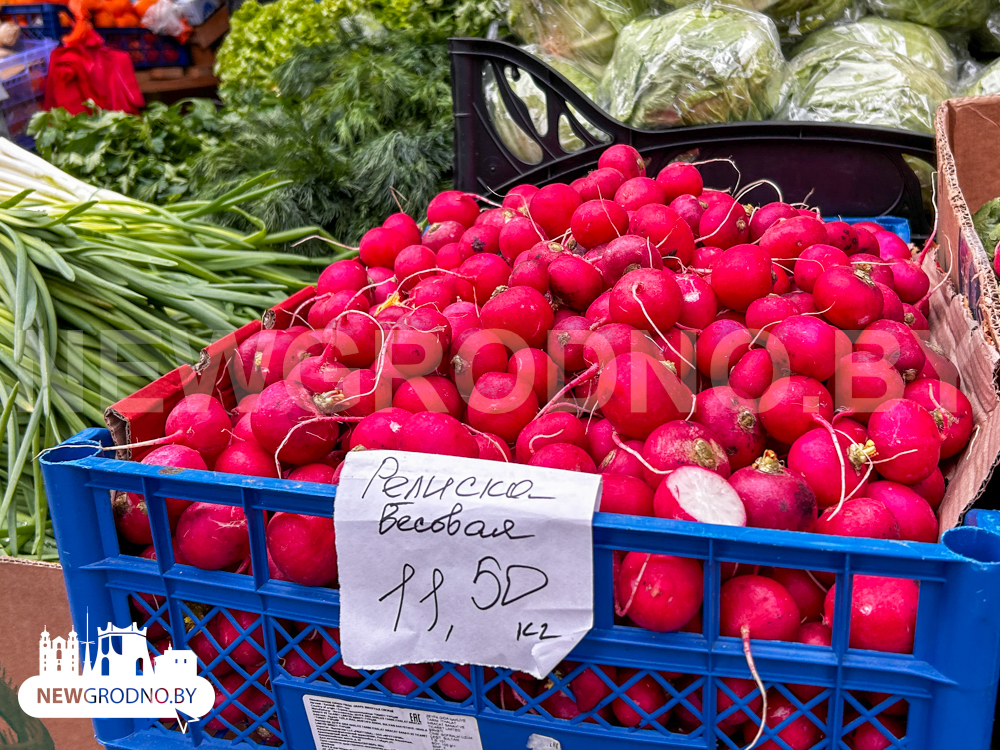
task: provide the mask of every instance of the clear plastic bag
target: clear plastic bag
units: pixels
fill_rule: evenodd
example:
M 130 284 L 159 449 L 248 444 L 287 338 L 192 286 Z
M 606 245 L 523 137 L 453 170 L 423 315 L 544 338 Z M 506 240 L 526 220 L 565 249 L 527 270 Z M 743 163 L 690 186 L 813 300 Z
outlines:
M 841 41 L 874 45 L 894 52 L 935 71 L 950 85 L 956 81 L 958 68 L 955 55 L 944 37 L 932 28 L 914 23 L 868 16 L 856 22 L 835 25 L 820 30 L 811 35 L 793 51 L 797 55 L 814 48 Z
M 963 91 L 963 95 L 968 96 L 995 95 L 1000 93 L 1000 58 L 987 66 L 971 82 Z
M 732 4 L 748 10 L 763 12 L 774 20 L 782 39 L 797 40 L 814 30 L 820 27 L 843 18 L 853 6 L 855 0 L 727 0 Z M 679 7 L 684 7 L 699 0 L 678 0 L 674 3 Z
M 484 82 L 487 106 L 494 128 L 514 155 L 528 164 L 540 163 L 543 154 L 540 145 L 520 127 L 508 111 L 491 68 L 487 67 Z M 544 136 L 547 132 L 548 122 L 547 104 L 545 94 L 528 74 L 523 72 L 515 79 L 508 71 L 507 80 L 514 94 L 524 103 L 532 123 L 539 134 Z M 537 45 L 530 45 L 522 48 L 537 57 L 564 76 L 587 96 L 593 98 L 597 83 L 584 68 L 571 61 L 548 54 Z M 567 153 L 581 149 L 585 144 L 575 133 L 566 118 L 561 117 L 558 128 L 560 145 Z M 595 136 L 600 137 L 604 134 L 594 128 L 578 114 L 576 119 Z
M 142 25 L 154 33 L 167 36 L 181 36 L 187 29 L 184 23 L 183 9 L 172 0 L 159 0 L 155 4 L 148 8 L 141 21 Z
M 888 18 L 919 23 L 936 28 L 973 29 L 984 24 L 994 4 L 991 0 L 866 0 L 873 13 Z
M 638 19 L 622 30 L 612 59 L 598 88 L 597 103 L 612 116 L 629 125 L 642 128 L 656 128 L 735 121 L 767 119 L 771 112 L 769 87 L 780 81 L 785 62 L 774 22 L 764 14 L 727 4 L 700 2 L 662 16 Z
M 887 49 L 853 42 L 840 41 L 803 52 L 792 60 L 778 94 L 774 119 L 841 122 L 892 127 L 929 133 L 933 133 L 933 117 L 938 104 L 950 95 L 948 85 L 936 72 Z
M 599 78 L 613 53 L 618 32 L 632 20 L 649 9 L 648 0 L 500 0 L 500 5 L 506 16 L 510 29 L 528 45 L 537 45 L 546 53 L 572 62 L 583 67 L 593 78 Z

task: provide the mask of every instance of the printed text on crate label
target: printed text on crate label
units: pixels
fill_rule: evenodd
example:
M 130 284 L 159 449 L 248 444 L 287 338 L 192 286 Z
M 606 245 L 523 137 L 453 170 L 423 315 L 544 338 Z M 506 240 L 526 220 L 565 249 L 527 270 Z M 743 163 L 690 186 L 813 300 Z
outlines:
M 346 701 L 306 694 L 303 699 L 309 724 L 317 750 L 482 750 L 477 720 L 473 717 Z
M 344 664 L 357 669 L 378 669 L 396 665 L 442 661 L 517 669 L 542 678 L 565 657 L 593 625 L 592 516 L 600 494 L 600 476 L 523 466 L 518 464 L 389 451 L 349 452 L 343 469 L 334 508 L 341 605 L 340 637 Z

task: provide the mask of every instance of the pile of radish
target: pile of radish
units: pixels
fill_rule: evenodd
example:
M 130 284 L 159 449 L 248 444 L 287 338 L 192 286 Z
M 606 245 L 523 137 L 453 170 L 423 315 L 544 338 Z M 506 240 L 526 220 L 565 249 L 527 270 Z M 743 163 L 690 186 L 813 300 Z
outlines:
M 571 184 L 517 185 L 497 205 L 457 190 L 440 193 L 427 208 L 425 229 L 407 214 L 395 214 L 361 238 L 358 260 L 335 261 L 318 278 L 315 297 L 296 311 L 292 328 L 257 332 L 238 345 L 230 374 L 238 404 L 230 412 L 211 394 L 186 395 L 170 412 L 163 436 L 142 463 L 335 484 L 346 451 L 392 448 L 603 474 L 602 511 L 698 522 L 868 538 L 936 542 L 945 470 L 970 441 L 974 417 L 955 368 L 928 340 L 930 281 L 903 240 L 873 223 L 824 222 L 815 210 L 780 202 L 746 207 L 728 193 L 704 188 L 697 165 L 677 162 L 649 178 L 638 151 L 620 144 L 604 151 L 595 171 Z M 830 573 L 727 565 L 723 570 L 720 619 L 721 635 L 829 645 L 835 588 Z M 616 562 L 616 613 L 621 622 L 658 632 L 701 629 L 703 570 L 699 560 L 625 551 Z M 610 689 L 614 683 L 648 714 L 670 699 L 659 679 L 604 666 L 604 675 L 565 663 L 573 688 L 545 698 L 543 708 L 562 719 L 593 710 L 611 724 L 693 731 L 700 722 L 682 705 L 648 720 Z M 168 499 L 176 559 L 206 570 L 248 571 L 249 540 L 242 509 Z M 912 580 L 855 577 L 850 646 L 901 653 L 912 652 L 918 589 Z M 275 512 L 267 521 L 270 577 L 310 586 L 336 586 L 337 570 L 332 519 Z M 113 503 L 120 536 L 137 550 L 152 543 L 143 496 L 121 494 Z M 190 644 L 207 663 L 239 633 L 221 614 Z M 760 697 L 719 720 L 726 733 L 751 741 L 758 731 Z M 392 692 L 408 693 L 440 667 L 413 665 L 387 671 L 380 682 Z M 515 674 L 517 690 L 506 683 L 492 697 L 514 709 L 546 689 L 546 682 Z M 300 645 L 320 665 L 336 656 L 336 633 L 314 629 Z M 792 750 L 811 747 L 823 735 L 809 720 L 791 724 L 779 734 Z M 245 641 L 228 657 L 252 671 L 265 657 Z M 462 681 L 447 673 L 434 686 L 456 701 L 469 696 Z M 772 692 L 765 723 L 775 727 L 792 704 Z M 854 750 L 882 747 L 864 726 L 846 740 Z M 741 698 L 759 690 L 752 680 L 731 680 L 728 689 Z M 298 675 L 314 668 L 293 650 L 284 668 Z M 358 675 L 338 662 L 327 668 L 348 681 Z M 679 689 L 694 678 L 665 675 Z M 734 702 L 720 689 L 719 711 Z M 817 688 L 790 686 L 810 697 Z M 886 711 L 905 715 L 902 702 Z

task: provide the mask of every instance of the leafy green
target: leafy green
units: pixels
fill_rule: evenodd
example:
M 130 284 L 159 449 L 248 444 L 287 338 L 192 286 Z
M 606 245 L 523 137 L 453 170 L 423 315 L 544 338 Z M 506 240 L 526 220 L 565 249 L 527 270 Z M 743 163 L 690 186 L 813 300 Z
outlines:
M 774 20 L 783 40 L 793 41 L 824 25 L 842 18 L 852 5 L 851 0 L 726 0 L 731 4 L 747 10 L 759 11 L 766 14 Z M 676 7 L 685 7 L 701 0 L 673 0 Z
M 763 14 L 723 3 L 701 2 L 659 17 L 643 17 L 626 26 L 619 36 L 614 54 L 597 91 L 597 103 L 614 117 L 635 127 L 652 128 L 733 121 L 766 119 L 771 112 L 768 88 L 772 81 L 780 78 L 785 63 L 774 22 Z
M 995 60 L 981 71 L 970 83 L 964 92 L 964 95 L 969 96 L 991 95 L 1000 93 L 1000 60 Z
M 1000 241 L 1000 198 L 994 198 L 983 205 L 973 216 L 974 227 L 991 261 L 994 259 L 995 252 L 997 245 Z
M 397 198 L 413 214 L 447 184 L 452 163 L 452 113 L 447 46 L 442 42 L 427 42 L 426 30 L 389 29 L 374 38 L 353 22 L 337 30 L 333 40 L 308 48 L 300 48 L 273 73 L 277 90 L 272 96 L 258 92 L 258 100 L 231 108 L 223 115 L 219 144 L 199 157 L 194 172 L 205 193 L 213 196 L 265 171 L 275 170 L 274 178 L 293 182 L 251 202 L 244 208 L 262 219 L 273 232 L 305 224 L 324 224 L 339 241 L 354 244 L 363 232 L 397 209 Z M 318 245 L 312 251 L 329 250 Z
M 35 137 L 36 149 L 43 158 L 70 174 L 97 186 L 110 189 L 143 201 L 168 203 L 189 197 L 191 192 L 190 167 L 193 159 L 205 149 L 215 145 L 221 123 L 215 105 L 208 99 L 187 99 L 170 106 L 154 101 L 138 116 L 115 111 L 93 110 L 74 115 L 62 108 L 37 112 L 29 122 L 28 133 Z
M 866 0 L 873 13 L 889 18 L 914 22 L 937 28 L 972 29 L 981 25 L 985 22 L 993 6 L 992 0 Z

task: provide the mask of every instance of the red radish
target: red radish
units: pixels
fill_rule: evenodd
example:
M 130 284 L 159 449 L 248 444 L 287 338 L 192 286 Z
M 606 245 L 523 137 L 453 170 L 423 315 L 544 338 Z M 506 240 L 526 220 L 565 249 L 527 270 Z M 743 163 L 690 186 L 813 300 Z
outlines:
M 698 168 L 689 163 L 678 161 L 667 165 L 656 175 L 656 182 L 664 189 L 667 202 L 671 201 L 677 197 L 683 195 L 697 196 L 701 194 L 703 189 L 703 180 Z
M 470 255 L 477 253 L 487 253 L 494 254 L 499 252 L 499 241 L 500 227 L 488 224 L 478 224 L 471 227 L 464 232 L 459 242 L 460 246 L 464 252 Z
M 613 439 L 614 429 L 607 419 L 595 419 L 585 424 L 589 452 L 596 464 L 600 465 L 608 454 L 617 447 Z
M 658 426 L 669 421 L 683 418 L 690 413 L 693 405 L 693 394 L 666 365 L 640 352 L 630 352 L 616 357 L 613 362 L 602 370 L 598 384 L 597 395 L 603 414 L 624 438 L 645 439 Z
M 800 627 L 797 639 L 802 644 L 824 647 L 830 647 L 832 643 L 832 632 L 829 627 L 818 621 L 816 622 L 807 622 Z M 824 688 L 819 686 L 797 684 L 799 685 L 788 684 L 788 689 L 803 703 L 811 701 L 823 692 Z M 821 617 L 826 593 L 825 589 L 821 589 L 806 573 L 799 570 L 819 597 L 819 617 Z
M 656 181 L 644 176 L 639 176 L 627 180 L 619 187 L 614 196 L 614 202 L 627 211 L 635 211 L 647 204 L 658 204 L 662 205 L 667 203 L 665 191 Z
M 864 723 L 853 732 L 852 750 L 884 750 L 888 748 L 897 746 L 896 741 L 889 739 L 890 735 L 898 740 L 904 738 L 906 734 L 905 724 L 899 720 L 888 716 L 880 715 L 876 718 L 882 729 L 878 728 L 872 723 Z
M 700 330 L 705 328 L 713 322 L 718 311 L 718 305 L 713 291 L 709 283 L 699 276 L 688 273 L 675 275 L 674 279 L 682 293 L 682 305 L 680 317 L 678 323 L 686 327 Z
M 530 260 L 515 266 L 509 280 L 509 286 L 525 286 L 533 288 L 543 294 L 547 293 L 549 289 L 549 275 L 546 265 L 540 261 Z
M 645 469 L 641 460 L 643 442 L 636 440 L 623 441 L 624 448 L 617 445 L 610 450 L 598 466 L 599 472 L 604 475 L 623 475 L 643 479 Z
M 805 314 L 817 312 L 814 300 L 811 294 L 803 291 L 789 292 L 785 296 L 794 302 L 800 314 Z
M 699 197 L 710 206 L 722 203 L 729 205 L 736 201 L 733 196 L 726 192 L 710 189 L 705 189 Z
M 793 278 L 789 277 L 791 272 L 785 269 L 777 263 L 772 263 L 773 293 L 779 295 L 783 296 L 792 291 L 793 285 Z
M 669 208 L 677 213 L 689 226 L 693 234 L 698 232 L 700 220 L 702 216 L 707 208 L 707 204 L 702 202 L 699 198 L 686 194 L 675 197 L 669 204 Z
M 343 313 L 349 310 L 354 310 L 367 313 L 370 308 L 367 298 L 362 294 L 348 290 L 333 293 L 330 297 L 317 300 L 308 311 L 307 318 L 310 327 L 317 329 L 322 329 Z
M 766 349 L 756 349 L 745 352 L 732 369 L 729 378 L 729 386 L 741 397 L 751 399 L 759 399 L 774 380 L 774 366 Z
M 628 215 L 622 206 L 611 200 L 591 200 L 583 203 L 576 208 L 571 218 L 570 226 L 574 237 L 581 246 L 589 249 L 608 242 L 625 234 L 628 228 Z
M 264 389 L 251 418 L 251 425 L 255 437 L 263 448 L 276 456 L 279 461 L 295 464 L 318 462 L 331 451 L 336 440 L 339 429 L 335 421 L 325 418 L 325 414 L 306 390 L 287 381 L 280 381 Z
M 377 227 L 367 231 L 362 237 L 359 244 L 359 258 L 367 266 L 376 266 L 388 268 L 393 268 L 396 256 L 408 245 L 406 237 L 397 230 Z
M 156 466 L 164 466 L 183 469 L 206 470 L 207 466 L 200 453 L 193 449 L 183 445 L 164 445 L 151 450 L 140 462 L 145 465 Z M 168 516 L 172 527 L 181 513 L 191 505 L 191 501 L 174 498 L 166 498 L 165 502 Z M 137 498 L 142 499 L 143 495 L 136 495 Z
M 335 470 L 333 467 L 323 463 L 315 463 L 301 466 L 289 472 L 286 478 L 292 481 L 320 483 L 325 484 L 335 484 L 332 480 Z
M 422 279 L 432 277 L 436 272 L 437 259 L 435 254 L 431 249 L 421 245 L 412 245 L 401 250 L 394 260 L 394 275 L 400 282 L 400 288 L 408 292 Z
M 152 545 L 152 532 L 147 507 L 144 496 L 131 493 L 117 493 L 112 503 L 112 508 L 114 515 L 115 527 L 124 539 L 130 543 L 140 545 Z
M 858 251 L 862 253 L 879 255 L 880 251 L 878 242 L 875 237 L 873 231 L 856 223 L 853 227 L 858 238 Z
M 723 732 L 730 732 L 749 721 L 751 716 L 757 716 L 763 701 L 756 683 L 752 680 L 726 677 L 718 680 L 721 684 L 717 691 L 716 708 L 718 717 L 737 704 L 727 691 L 729 691 L 742 701 L 753 693 L 758 693 L 742 706 L 726 716 L 717 720 L 717 725 Z
M 457 340 L 463 331 L 472 328 L 482 328 L 478 308 L 473 302 L 460 301 L 448 305 L 442 312 L 450 324 L 453 341 Z
M 478 458 L 478 445 L 462 423 L 450 415 L 429 411 L 423 411 L 415 414 L 404 422 L 398 436 L 398 450 L 404 451 L 471 458 Z
M 730 479 L 731 486 L 737 491 L 746 509 L 746 526 L 797 531 L 811 531 L 817 520 L 817 500 L 815 494 L 801 474 L 793 470 L 786 469 L 773 451 L 767 450 L 753 464 L 734 473 Z
M 625 180 L 646 175 L 645 163 L 638 151 L 634 148 L 626 144 L 616 144 L 605 150 L 598 159 L 598 169 L 613 168 L 623 175 Z
M 911 580 L 861 575 L 853 575 L 849 646 L 853 648 L 905 654 L 912 653 L 913 648 L 919 592 L 918 584 Z M 826 597 L 824 622 L 833 628 L 836 586 L 832 586 Z
M 730 465 L 727 453 L 711 431 L 700 423 L 681 420 L 674 420 L 661 425 L 653 430 L 646 440 L 643 449 L 643 458 L 647 465 L 645 472 L 645 479 L 650 486 L 655 488 L 663 481 L 669 471 L 682 466 L 695 466 L 714 472 L 724 479 L 730 476 Z
M 823 628 L 819 621 L 822 619 L 824 602 L 826 591 L 807 571 L 797 569 L 779 568 L 762 568 L 760 574 L 777 581 L 785 588 L 795 601 L 800 613 L 803 622 L 810 623 L 819 628 Z M 800 626 L 798 639 L 801 643 L 804 629 Z
M 941 434 L 941 459 L 949 458 L 961 452 L 969 441 L 974 425 L 972 407 L 968 398 L 955 386 L 943 381 L 925 379 L 913 382 L 906 386 L 904 396 L 922 406 L 931 414 Z
M 540 241 L 544 241 L 548 239 L 538 225 L 530 218 L 523 216 L 517 216 L 504 224 L 500 230 L 497 241 L 500 252 L 508 263 L 512 263 L 521 253 L 529 250 Z
M 451 190 L 441 192 L 430 201 L 427 208 L 427 221 L 431 224 L 446 221 L 456 221 L 467 227 L 472 227 L 480 213 L 480 209 L 473 197 L 460 191 Z
M 371 267 L 367 269 L 368 274 L 369 284 L 375 285 L 372 291 L 373 304 L 380 305 L 386 302 L 390 296 L 397 291 L 398 285 L 391 269 L 378 267 Z
M 641 268 L 663 269 L 663 261 L 659 250 L 652 245 L 648 238 L 631 235 L 624 235 L 609 242 L 603 256 L 603 267 L 604 277 L 611 285 L 628 272 Z
M 408 304 L 415 308 L 428 306 L 442 312 L 446 307 L 455 302 L 456 294 L 456 280 L 449 276 L 433 276 L 417 282 L 409 294 Z
M 444 672 L 443 666 L 439 665 L 434 672 L 443 672 L 435 684 L 445 696 L 455 701 L 466 701 L 472 694 L 470 687 L 472 683 L 470 665 L 451 665 L 451 671 Z
M 568 443 L 586 449 L 588 445 L 584 424 L 579 418 L 564 412 L 553 412 L 531 421 L 518 436 L 516 443 L 516 459 L 518 463 L 526 463 L 538 450 L 547 445 L 555 443 Z
M 391 406 L 392 390 L 389 369 L 391 365 L 387 362 L 381 380 L 377 380 L 374 370 L 377 364 L 371 369 L 361 369 L 352 371 L 341 381 L 337 392 L 332 395 L 331 399 L 344 416 L 363 417 Z
M 737 492 L 717 473 L 695 466 L 681 466 L 664 478 L 657 488 L 654 499 L 654 512 L 657 517 L 732 526 L 746 526 L 747 514 Z
M 816 533 L 838 536 L 883 539 L 900 539 L 899 524 L 891 512 L 881 501 L 865 497 L 857 497 L 844 503 L 840 508 L 830 507 L 820 516 L 815 528 Z
M 889 361 L 900 373 L 906 382 L 913 381 L 924 365 L 926 356 L 919 340 L 906 325 L 890 320 L 878 320 L 871 324 L 858 336 L 854 346 L 857 351 L 869 351 Z
M 866 496 L 882 502 L 895 518 L 900 528 L 900 539 L 920 542 L 935 543 L 938 539 L 938 521 L 932 508 L 926 500 L 910 488 L 904 485 L 888 481 L 877 481 L 868 485 L 865 491 Z
M 411 378 L 397 389 L 392 401 L 393 407 L 414 413 L 429 411 L 447 414 L 456 419 L 460 418 L 463 405 L 461 397 L 455 385 L 445 377 L 430 375 L 425 377 Z
M 836 448 L 828 430 L 820 427 L 805 433 L 792 444 L 787 460 L 788 468 L 802 476 L 815 494 L 819 508 L 826 508 L 839 503 L 843 497 L 862 496 L 870 474 L 870 454 L 874 454 L 874 449 L 870 447 L 866 450 L 865 446 L 838 431 Z
M 603 325 L 611 321 L 610 316 L 610 290 L 602 293 L 588 308 L 584 315 L 595 325 Z
M 936 468 L 934 472 L 925 479 L 917 483 L 910 486 L 911 489 L 926 500 L 927 500 L 933 510 L 936 512 L 945 494 L 945 483 L 943 475 L 940 468 Z
M 794 599 L 784 587 L 775 580 L 758 575 L 742 575 L 730 579 L 722 584 L 720 591 L 720 606 L 719 621 L 720 635 L 741 638 L 743 628 L 749 630 L 749 638 L 760 640 L 772 640 L 795 641 L 801 620 L 800 613 Z
M 716 259 L 721 256 L 724 251 L 720 248 L 714 247 L 700 247 L 695 250 L 692 258 L 691 265 L 696 268 L 703 269 L 711 269 Z
M 673 326 L 679 319 L 682 305 L 681 291 L 670 272 L 656 269 L 639 269 L 622 276 L 612 290 L 609 309 L 613 320 L 641 330 L 664 331 Z
M 578 188 L 582 200 L 586 201 L 606 199 L 613 199 L 616 192 L 626 179 L 618 169 L 606 167 L 602 167 L 590 173 Z
M 241 420 L 244 416 L 248 416 L 255 407 L 260 393 L 253 393 L 245 396 L 239 401 L 237 405 L 230 413 L 234 428 Z
M 769 331 L 773 330 L 774 326 L 790 317 L 798 315 L 798 309 L 791 300 L 774 294 L 755 300 L 748 306 L 745 317 L 747 327 L 755 334 L 762 330 Z
M 218 570 L 232 567 L 246 559 L 249 553 L 249 539 L 245 515 L 241 508 L 202 502 L 195 502 L 182 513 L 176 528 L 177 547 L 190 565 L 207 570 Z
M 721 204 L 710 206 L 705 210 L 700 219 L 697 234 L 698 240 L 703 244 L 707 244 L 725 249 L 746 243 L 749 237 L 749 220 L 742 205 L 736 201 L 727 205 Z
M 879 255 L 881 259 L 888 261 L 899 259 L 909 260 L 912 256 L 910 249 L 902 239 L 892 232 L 884 231 L 874 232 L 875 239 L 878 245 Z
M 764 231 L 760 238 L 759 247 L 775 261 L 792 260 L 798 258 L 803 250 L 816 244 L 828 244 L 828 240 L 826 228 L 822 221 L 814 215 L 802 215 L 777 222 Z
M 797 211 L 787 203 L 779 202 L 774 202 L 765 205 L 754 211 L 750 218 L 749 229 L 749 240 L 755 242 L 762 236 L 765 231 L 777 222 L 798 216 Z
M 326 333 L 329 350 L 322 359 L 314 357 L 304 360 L 299 366 L 304 370 L 327 364 L 324 360 L 328 357 L 337 361 L 350 368 L 368 367 L 373 363 L 382 349 L 383 333 L 379 326 L 367 315 L 349 313 L 327 327 Z M 310 360 L 319 360 L 315 365 Z
M 664 266 L 675 271 L 681 271 L 683 266 L 690 265 L 695 250 L 695 239 L 692 230 L 676 212 L 666 206 L 658 204 L 649 204 L 638 209 L 630 218 L 629 229 L 631 234 L 648 239 L 655 249 L 659 251 L 664 260 Z
M 285 655 L 281 662 L 284 669 L 290 676 L 303 678 L 314 674 L 324 662 L 321 645 L 317 641 L 308 639 L 300 642 L 297 647 Z
M 654 341 L 644 332 L 622 323 L 610 323 L 596 329 L 588 336 L 582 352 L 584 362 L 589 365 L 597 363 L 604 365 L 610 363 L 616 356 L 629 352 L 641 352 L 655 359 L 662 359 L 662 354 Z
M 803 291 L 812 293 L 816 280 L 827 270 L 835 266 L 844 267 L 850 267 L 850 261 L 845 253 L 841 249 L 825 244 L 815 244 L 803 250 L 796 261 L 794 268 L 794 277 L 796 285 Z
M 513 443 L 521 431 L 534 417 L 538 410 L 538 400 L 532 388 L 532 384 L 523 380 L 512 374 L 491 372 L 486 374 L 477 382 L 468 402 L 468 423 L 477 430 L 492 433 L 509 443 Z
M 329 586 L 337 581 L 337 562 L 333 518 L 279 512 L 274 514 L 268 523 L 266 537 L 268 550 L 274 563 L 288 580 L 306 586 Z
M 595 267 L 581 258 L 571 255 L 567 255 L 549 263 L 548 270 L 551 292 L 573 310 L 585 311 L 603 290 L 603 279 Z
M 507 370 L 508 364 L 507 350 L 499 336 L 493 331 L 480 328 L 469 328 L 453 340 L 450 363 L 455 382 L 460 392 L 466 395 L 471 392 L 475 382 L 487 372 L 503 372 Z
M 881 314 L 883 318 L 899 322 L 903 322 L 904 318 L 904 312 L 902 303 L 895 291 L 887 286 L 876 281 L 876 285 L 882 294 L 883 300 L 883 308 Z
M 869 351 L 859 351 L 841 358 L 830 384 L 836 408 L 847 407 L 851 409 L 854 417 L 867 424 L 873 410 L 886 400 L 902 398 L 904 391 L 903 381 L 896 369 L 886 360 Z
M 956 366 L 943 353 L 937 346 L 925 341 L 920 341 L 921 347 L 925 355 L 925 363 L 915 378 L 916 382 L 923 379 L 939 380 L 958 388 L 962 382 Z
M 218 400 L 206 394 L 191 394 L 180 399 L 167 416 L 165 423 L 166 442 L 187 447 L 196 451 L 205 459 L 211 459 L 228 445 L 231 420 L 225 409 Z
M 714 263 L 711 278 L 711 284 L 721 304 L 734 310 L 742 312 L 746 310 L 751 302 L 772 293 L 773 281 L 770 258 L 760 248 L 750 245 L 738 244 L 725 251 Z
M 203 673 L 218 657 L 220 652 L 208 637 L 207 632 L 211 631 L 213 638 L 218 641 L 216 636 L 217 628 L 217 619 L 213 619 L 204 629 L 189 632 L 187 644 L 188 649 L 194 651 L 200 661 L 199 671 Z M 220 679 L 232 671 L 230 663 L 224 658 L 209 671 Z
M 898 260 L 891 263 L 890 268 L 893 278 L 893 288 L 903 303 L 915 304 L 925 297 L 930 285 L 929 279 L 924 271 L 915 262 L 908 260 Z
M 241 442 L 235 442 L 229 446 L 219 455 L 214 464 L 213 470 L 222 473 L 278 478 L 279 476 L 273 455 L 264 450 L 256 440 L 248 440 Z
M 247 697 L 252 687 L 235 695 L 246 682 L 241 675 L 227 674 L 218 678 L 222 689 L 216 691 L 212 713 L 205 726 L 205 730 L 209 732 L 227 732 L 232 727 L 238 730 L 238 726 L 247 721 L 248 717 L 241 706 Z M 223 707 L 224 703 L 228 704 Z
M 846 254 L 850 256 L 861 251 L 857 232 L 851 225 L 841 221 L 826 222 L 827 237 L 829 244 L 841 250 Z
M 615 698 L 611 705 L 614 714 L 620 724 L 625 727 L 665 725 L 670 715 L 670 709 L 659 713 L 653 718 L 647 718 L 663 707 L 667 702 L 667 697 L 659 682 L 650 674 L 647 674 L 623 691 L 629 702 L 622 697 Z M 620 669 L 618 675 L 618 683 L 624 685 L 631 681 L 638 671 L 633 669 Z M 639 711 L 634 708 L 633 704 L 638 707 Z
M 570 684 L 578 709 L 582 712 L 592 711 L 598 704 L 611 694 L 611 688 L 607 682 L 614 684 L 617 678 L 617 669 L 613 666 L 589 667 L 572 679 Z M 567 671 L 571 671 L 576 668 L 567 664 Z M 605 678 L 597 674 L 598 670 L 604 674 Z
M 451 333 L 449 321 L 444 315 L 436 310 L 426 307 L 413 310 L 405 314 L 388 334 L 386 346 L 390 362 L 405 377 L 423 376 L 431 373 L 441 364 L 451 342 Z M 498 257 L 481 255 L 476 257 Z
M 455 221 L 446 221 L 438 223 L 432 223 L 425 229 L 420 243 L 436 252 L 448 245 L 459 243 L 466 230 L 465 226 Z M 394 254 L 391 258 L 394 262 Z M 392 263 L 388 267 L 392 267 Z
M 543 347 L 554 322 L 553 311 L 547 300 L 537 290 L 526 287 L 513 287 L 499 293 L 484 304 L 481 310 L 481 317 L 484 327 L 508 332 L 519 341 L 511 341 L 506 345 L 515 351 L 526 346 L 537 349 Z
M 654 499 L 653 492 L 646 483 L 636 477 L 619 474 L 604 474 L 602 478 L 602 492 L 599 510 L 603 512 L 644 516 L 654 516 Z
M 791 376 L 779 379 L 766 389 L 759 402 L 759 415 L 768 433 L 779 442 L 789 445 L 815 426 L 814 416 L 818 416 L 828 421 L 833 417 L 833 405 L 831 396 L 821 383 L 811 378 L 800 376 Z
M 775 325 L 767 339 L 766 348 L 772 361 L 780 371 L 804 376 L 822 381 L 831 377 L 835 371 L 840 357 L 850 354 L 850 341 L 841 346 L 834 328 L 813 316 L 794 315 Z
M 531 260 L 539 260 L 546 264 L 546 268 L 553 260 L 567 253 L 566 247 L 559 242 L 553 241 L 543 241 L 537 243 L 529 250 L 520 254 L 514 261 L 513 266 L 515 267 L 521 263 Z
M 622 560 L 615 585 L 616 611 L 620 611 L 641 628 L 658 632 L 675 631 L 687 624 L 701 608 L 703 597 L 703 573 L 701 563 L 696 559 L 638 552 L 627 552 Z
M 522 213 L 526 213 L 531 197 L 537 192 L 539 188 L 533 185 L 527 184 L 522 184 L 514 187 L 506 194 L 502 203 L 502 208 L 507 209 L 511 209 Z
M 701 391 L 696 398 L 694 421 L 704 426 L 723 448 L 727 456 L 731 470 L 735 471 L 750 465 L 763 452 L 765 441 L 764 429 L 757 415 L 757 406 L 754 400 L 742 396 L 730 386 L 719 386 Z
M 464 262 L 458 269 L 458 273 L 465 277 L 472 283 L 475 297 L 473 301 L 480 305 L 489 300 L 499 287 L 506 286 L 510 278 L 511 268 L 500 256 L 486 253 L 477 253 Z
M 369 284 L 367 272 L 364 266 L 355 260 L 340 260 L 329 265 L 320 275 L 316 284 L 317 295 L 331 294 L 342 290 L 358 291 Z
M 917 402 L 905 398 L 888 400 L 875 409 L 869 421 L 869 435 L 878 453 L 878 471 L 884 478 L 904 484 L 913 484 L 926 478 L 931 474 L 940 459 L 942 439 L 935 420 L 929 412 Z
M 768 695 L 768 710 L 764 725 L 772 729 L 784 725 L 780 731 L 771 733 L 781 741 L 768 740 L 757 745 L 758 750 L 809 750 L 818 744 L 825 736 L 822 730 L 807 714 L 802 712 L 780 693 L 773 691 Z M 748 743 L 753 741 L 760 727 L 760 719 L 752 719 L 743 725 L 743 739 Z
M 352 678 L 357 678 L 362 677 L 360 673 L 344 665 L 340 657 L 339 642 L 340 638 L 339 633 L 339 628 L 326 628 L 325 630 L 329 640 L 323 637 L 321 646 L 324 660 L 328 661 L 336 657 L 336 661 L 330 666 L 330 671 L 341 677 Z
M 430 664 L 408 664 L 401 667 L 393 667 L 385 671 L 383 675 L 379 678 L 379 682 L 390 692 L 396 695 L 409 695 L 416 691 L 420 683 L 425 682 L 431 678 L 433 671 Z
M 752 336 L 746 326 L 736 321 L 719 319 L 707 326 L 697 338 L 696 363 L 698 371 L 715 382 L 725 381 L 730 369 L 748 352 Z
M 488 460 L 511 463 L 513 458 L 509 449 L 505 443 L 498 437 L 489 433 L 479 433 L 473 436 L 479 449 L 479 458 L 483 460 Z
M 420 240 L 420 231 L 416 222 L 412 217 L 405 213 L 400 213 L 393 214 L 386 218 L 382 225 L 385 228 L 394 230 L 403 235 L 408 244 L 418 244 Z
M 694 369 L 695 354 L 694 347 L 694 334 L 675 327 L 664 332 L 664 336 L 655 335 L 651 339 L 660 351 L 660 356 L 671 370 L 685 381 L 689 381 L 689 377 Z
M 527 463 L 532 466 L 587 473 L 597 473 L 597 468 L 589 455 L 582 447 L 568 443 L 557 442 L 547 444 L 535 452 Z
M 524 348 L 515 352 L 508 362 L 507 372 L 526 382 L 530 386 L 536 397 L 539 404 L 547 403 L 555 392 L 558 375 L 558 369 L 548 354 L 538 349 L 532 348 Z
M 826 270 L 817 278 L 812 292 L 817 306 L 829 322 L 844 330 L 859 330 L 878 319 L 882 315 L 883 301 L 881 293 L 870 275 L 856 266 L 835 266 Z
M 529 215 L 549 237 L 558 238 L 569 230 L 573 213 L 582 202 L 579 194 L 568 185 L 561 183 L 553 183 L 543 187 L 531 197 L 529 205 Z

